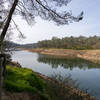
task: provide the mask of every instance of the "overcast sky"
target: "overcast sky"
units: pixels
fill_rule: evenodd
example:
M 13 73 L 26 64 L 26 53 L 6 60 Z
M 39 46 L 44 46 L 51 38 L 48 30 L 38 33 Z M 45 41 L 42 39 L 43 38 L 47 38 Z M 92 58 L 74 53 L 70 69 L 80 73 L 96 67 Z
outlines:
M 63 37 L 70 36 L 81 36 L 79 35 L 87 36 L 91 36 L 96 35 L 100 36 L 100 0 L 73 0 L 69 3 L 68 8 L 69 10 L 72 10 L 73 14 L 73 15 L 77 15 L 82 11 L 84 11 L 84 18 L 83 20 L 79 22 L 75 22 L 71 23 L 68 25 L 60 26 L 56 26 L 56 24 L 55 23 L 51 21 L 52 22 L 45 21 L 39 18 L 36 18 L 36 23 L 32 26 L 31 27 L 23 20 L 19 17 L 13 18 L 15 19 L 17 24 L 18 24 L 21 31 L 25 34 L 26 38 L 27 39 L 21 40 L 20 40 L 17 38 L 15 38 L 17 34 L 16 30 L 15 33 L 15 35 L 13 37 L 13 41 L 19 43 L 35 43 L 41 40 L 47 39 L 51 39 L 54 36 L 61 38 Z

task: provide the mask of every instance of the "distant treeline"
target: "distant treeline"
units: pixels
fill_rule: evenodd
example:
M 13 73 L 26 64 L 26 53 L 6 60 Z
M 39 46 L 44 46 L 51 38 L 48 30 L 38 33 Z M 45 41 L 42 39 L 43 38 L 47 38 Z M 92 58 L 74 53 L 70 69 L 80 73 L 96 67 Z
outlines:
M 39 41 L 38 43 L 38 47 L 43 48 L 57 48 L 72 49 L 77 49 L 81 50 L 86 49 L 100 49 L 100 36 L 85 37 L 83 36 L 76 37 L 70 36 L 72 37 L 66 37 L 61 39 L 57 37 L 53 37 L 51 40 L 47 40 Z
M 4 44 L 5 44 L 5 48 L 37 48 L 37 43 L 25 44 L 18 44 L 11 41 L 5 41 Z

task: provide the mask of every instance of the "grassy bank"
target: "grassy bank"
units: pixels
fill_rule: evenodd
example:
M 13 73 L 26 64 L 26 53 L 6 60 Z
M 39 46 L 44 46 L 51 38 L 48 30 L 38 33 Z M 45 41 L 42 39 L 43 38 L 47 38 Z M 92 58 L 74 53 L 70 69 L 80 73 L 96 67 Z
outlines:
M 38 74 L 29 69 L 25 68 L 21 68 L 9 66 L 7 66 L 7 68 L 5 84 L 3 96 L 3 100 L 96 100 L 92 98 L 89 95 L 82 92 L 74 88 L 69 87 L 62 84 L 47 77 L 40 74 Z
M 46 88 L 46 83 L 37 76 L 32 70 L 25 68 L 21 68 L 9 66 L 7 66 L 6 77 L 5 84 L 6 82 L 5 87 L 5 89 L 8 91 L 13 92 L 11 93 L 16 92 L 28 92 L 33 94 L 34 95 L 38 95 L 38 97 L 44 100 L 46 100 L 47 97 L 45 96 L 46 94 L 44 89 Z
M 28 49 L 28 51 L 33 52 L 38 52 L 42 54 L 44 54 L 56 56 L 68 57 L 69 59 L 69 57 L 72 58 L 76 58 L 76 57 L 91 61 L 95 63 L 100 63 L 100 50 L 79 50 L 65 49 L 43 49 L 39 48 L 41 49 L 37 48 L 39 49 Z

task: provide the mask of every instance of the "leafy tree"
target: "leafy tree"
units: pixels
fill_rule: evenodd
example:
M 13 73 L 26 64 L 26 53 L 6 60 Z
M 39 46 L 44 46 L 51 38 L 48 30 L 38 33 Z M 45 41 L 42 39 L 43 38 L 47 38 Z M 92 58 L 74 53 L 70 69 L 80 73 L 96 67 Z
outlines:
M 100 37 L 99 36 L 87 37 L 81 36 L 77 37 L 74 37 L 70 36 L 72 37 L 67 37 L 60 39 L 56 37 L 54 37 L 50 40 L 46 40 L 40 41 L 38 43 L 38 47 L 43 48 L 57 48 L 72 49 L 76 49 L 80 50 L 85 49 L 100 49 Z
M 57 23 L 57 25 L 61 25 L 68 24 L 69 22 L 82 20 L 83 16 L 83 11 L 79 16 L 75 17 L 73 16 L 71 12 L 63 11 L 59 11 L 57 10 L 61 8 L 59 7 L 66 7 L 67 5 L 71 0 L 0 0 L 0 19 L 2 19 L 2 21 L 0 21 L 1 34 L 0 35 L 0 52 L 3 53 L 3 49 L 2 48 L 3 42 L 7 33 L 7 31 L 10 25 L 12 19 L 12 15 L 15 14 L 15 15 L 18 14 L 22 16 L 30 25 L 32 21 L 33 22 L 35 17 L 38 16 L 39 16 L 43 19 L 51 21 L 49 20 L 51 20 Z M 6 9 L 7 5 L 9 5 L 8 8 L 7 7 Z
M 57 10 L 61 8 L 61 7 L 65 7 L 66 9 L 67 4 L 72 0 L 1 0 L 2 8 L 3 8 L 5 9 L 0 9 L 2 10 L 0 12 L 5 14 L 5 12 L 7 16 L 4 18 L 2 17 L 4 17 L 5 16 L 0 16 L 2 19 L 3 18 L 3 24 L 4 25 L 3 29 L 1 33 L 0 40 L 1 45 L 3 40 L 4 40 L 6 33 L 11 21 L 13 13 L 15 14 L 19 14 L 20 15 L 30 24 L 32 23 L 30 22 L 33 22 L 35 17 L 38 16 L 39 16 L 43 19 L 48 20 L 52 20 L 58 24 L 56 25 L 62 25 L 67 24 L 73 21 L 77 21 L 82 20 L 83 16 L 83 12 L 80 13 L 82 14 L 78 15 L 80 16 L 74 17 L 71 12 L 67 12 L 66 10 L 60 11 Z M 8 8 L 5 8 L 5 5 L 7 2 L 9 6 Z

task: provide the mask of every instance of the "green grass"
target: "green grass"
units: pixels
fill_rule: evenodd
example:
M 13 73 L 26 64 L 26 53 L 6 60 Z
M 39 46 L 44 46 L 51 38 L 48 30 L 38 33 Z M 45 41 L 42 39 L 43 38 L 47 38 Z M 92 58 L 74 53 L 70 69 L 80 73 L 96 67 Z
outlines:
M 13 92 L 26 92 L 30 93 L 31 91 L 32 95 L 36 95 L 35 94 L 39 96 L 40 98 L 40 100 L 84 100 L 84 96 L 83 98 L 75 94 L 71 95 L 73 94 L 69 92 L 72 90 L 68 89 L 66 89 L 66 88 L 62 86 L 64 85 L 59 84 L 59 82 L 52 81 L 52 82 L 48 80 L 44 80 L 39 78 L 39 76 L 38 76 L 30 69 L 24 68 L 20 68 L 11 66 L 7 66 L 6 77 L 5 82 L 5 86 L 4 88 L 8 91 L 12 93 Z
M 14 92 L 21 92 L 25 91 L 28 92 L 32 92 L 33 94 L 35 93 L 36 95 L 36 93 L 40 95 L 41 99 L 42 98 L 44 99 L 43 100 L 45 100 L 44 97 L 45 99 L 46 98 L 45 93 L 46 95 L 45 91 L 46 85 L 45 81 L 44 81 L 37 76 L 32 70 L 26 68 L 22 68 L 7 66 L 6 77 L 5 84 L 5 88 L 7 91 Z

